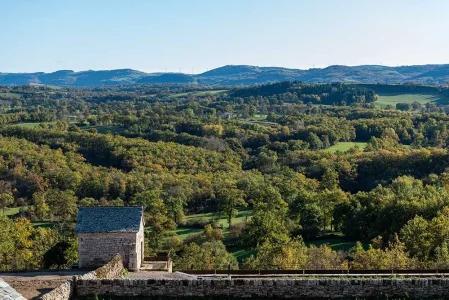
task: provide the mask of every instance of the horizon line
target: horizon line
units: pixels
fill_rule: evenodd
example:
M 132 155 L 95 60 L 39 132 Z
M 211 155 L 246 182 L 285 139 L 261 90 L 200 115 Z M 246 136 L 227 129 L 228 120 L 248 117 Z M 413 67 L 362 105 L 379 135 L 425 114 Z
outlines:
M 212 68 L 198 68 L 199 72 L 195 72 L 195 68 L 178 68 L 148 69 L 142 69 L 124 68 L 100 69 L 77 69 L 79 70 L 71 69 L 56 69 L 56 70 L 47 72 L 43 71 L 10 72 L 4 72 L 0 70 L 0 74 L 31 74 L 40 73 L 49 74 L 62 71 L 68 71 L 76 73 L 87 72 L 116 71 L 114 70 L 131 70 L 140 72 L 148 74 L 176 74 L 195 75 L 199 75 L 207 72 L 225 67 L 232 66 L 244 66 L 262 68 L 279 68 L 293 70 L 297 70 L 306 71 L 316 69 L 324 69 L 335 66 L 352 67 L 374 66 L 394 68 L 400 67 L 421 66 L 430 66 L 449 65 L 449 63 L 430 63 L 428 64 L 412 64 L 402 65 L 366 64 L 359 64 L 355 65 L 345 64 L 313 65 L 307 68 L 297 68 L 278 66 L 274 66 L 270 65 L 266 66 L 259 65 L 239 64 L 232 64 L 222 65 L 218 67 Z M 193 72 L 188 72 L 189 70 Z M 186 72 L 182 72 L 185 70 Z

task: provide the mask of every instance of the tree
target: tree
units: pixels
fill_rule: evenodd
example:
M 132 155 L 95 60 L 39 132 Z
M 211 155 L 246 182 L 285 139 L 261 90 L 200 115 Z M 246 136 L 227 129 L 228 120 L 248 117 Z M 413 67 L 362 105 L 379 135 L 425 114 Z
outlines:
M 6 181 L 0 180 L 0 207 L 1 207 L 3 211 L 3 215 L 5 215 L 5 209 L 10 205 L 14 203 L 14 197 L 11 191 L 11 185 L 10 183 Z
M 10 205 L 14 203 L 14 197 L 11 191 L 6 191 L 8 192 L 1 192 L 0 195 L 0 207 L 1 207 L 3 211 L 3 215 L 5 215 L 5 209 Z
M 43 220 L 48 217 L 50 210 L 45 198 L 45 193 L 41 192 L 35 192 L 32 197 L 33 201 L 33 211 L 36 216 L 38 220 Z
M 239 211 L 235 208 L 241 206 L 246 206 L 246 203 L 243 197 L 244 195 L 243 191 L 237 188 L 235 181 L 228 178 L 217 179 L 214 185 L 214 191 L 215 197 L 218 203 L 218 211 L 227 217 L 229 228 L 232 224 L 232 218 L 236 216 Z
M 365 250 L 360 242 L 357 242 L 357 244 L 353 251 L 352 255 L 353 261 L 351 266 L 355 269 L 363 269 L 392 270 L 411 269 L 416 266 L 416 260 L 410 257 L 406 251 L 405 246 L 399 239 L 396 234 L 392 242 L 389 243 L 387 248 L 382 249 L 378 246 L 382 244 L 381 237 L 374 239 L 368 250 Z
M 310 147 L 310 149 L 314 150 L 318 150 L 323 148 L 323 143 L 321 140 L 315 133 L 311 132 L 310 132 L 308 136 L 307 141 L 309 143 Z
M 69 223 L 74 221 L 77 213 L 77 200 L 78 200 L 73 191 L 69 190 L 63 191 L 52 189 L 47 191 L 45 195 L 45 199 L 49 206 L 51 214 L 58 218 L 59 223 L 62 229 Z
M 263 186 L 254 197 L 252 200 L 253 204 L 253 215 L 245 229 L 243 234 L 244 238 L 243 241 L 247 247 L 255 247 L 262 244 L 267 241 L 274 243 L 281 243 L 289 240 L 289 232 L 286 226 L 288 206 L 286 202 L 281 197 L 280 193 L 273 186 Z
M 171 219 L 167 215 L 167 209 L 164 203 L 161 199 L 154 199 L 146 206 L 145 216 L 146 224 L 150 227 L 149 234 L 149 238 L 150 248 L 157 249 L 159 245 L 159 242 L 167 231 L 171 230 L 176 228 L 176 223 Z
M 227 252 L 225 245 L 220 241 L 213 241 L 209 242 L 205 242 L 200 246 L 195 243 L 192 243 L 186 246 L 179 258 L 175 262 L 178 269 L 189 270 L 202 270 L 225 269 L 231 268 L 232 269 L 238 269 L 238 264 L 235 257 Z
M 322 176 L 320 185 L 321 189 L 326 190 L 324 189 L 332 190 L 336 189 L 338 187 L 339 183 L 339 176 L 337 172 L 331 167 L 326 167 L 323 176 Z
M 307 253 L 307 247 L 301 239 L 287 240 L 283 243 L 271 243 L 270 241 L 266 241 L 257 248 L 257 257 L 251 257 L 245 261 L 245 267 L 253 269 L 279 269 L 283 270 L 304 269 L 307 263 L 308 258 Z
M 432 230 L 431 230 L 429 222 L 420 216 L 416 216 L 415 218 L 411 220 L 401 229 L 400 234 L 401 239 L 404 243 L 405 246 L 411 255 L 416 257 L 423 261 L 425 261 L 430 258 L 434 249 L 434 239 Z

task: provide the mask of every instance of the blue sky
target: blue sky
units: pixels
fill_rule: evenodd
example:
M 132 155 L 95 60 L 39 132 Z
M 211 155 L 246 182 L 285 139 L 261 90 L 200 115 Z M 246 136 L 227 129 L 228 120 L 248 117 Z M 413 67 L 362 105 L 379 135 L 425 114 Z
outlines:
M 356 65 L 367 64 L 402 65 L 436 63 L 449 63 L 449 0 L 231 0 L 0 0 L 0 72 L 17 72 L 54 71 L 60 69 L 69 69 L 73 70 L 131 68 L 144 71 L 181 71 L 186 73 L 199 72 L 229 64 L 245 64 L 263 66 L 280 66 L 294 68 L 322 67 L 334 64 Z

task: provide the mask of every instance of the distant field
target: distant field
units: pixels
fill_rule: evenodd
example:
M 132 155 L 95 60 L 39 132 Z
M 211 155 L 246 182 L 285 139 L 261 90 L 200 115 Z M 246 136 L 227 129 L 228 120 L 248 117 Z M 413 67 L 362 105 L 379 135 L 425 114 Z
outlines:
M 81 126 L 80 129 L 84 131 L 88 131 L 90 129 L 96 129 L 98 133 L 103 133 L 101 134 L 107 133 L 118 134 L 123 132 L 123 128 L 119 126 L 115 125 L 97 125 L 93 126 Z
M 251 119 L 259 121 L 266 120 L 267 116 L 266 114 L 255 114 L 254 117 L 251 118 Z
M 6 96 L 18 99 L 22 96 L 21 95 L 16 93 L 6 92 L 8 93 L 3 93 L 0 95 L 6 95 Z
M 355 146 L 357 146 L 362 150 L 366 147 L 367 143 L 363 142 L 340 142 L 328 148 L 323 150 L 324 151 L 333 152 L 340 151 L 344 152 L 347 151 Z
M 191 94 L 195 96 L 201 96 L 212 95 L 225 92 L 228 90 L 209 90 L 207 91 L 199 91 L 195 92 L 181 93 L 170 95 L 170 97 L 175 98 L 184 97 L 188 95 L 189 94 Z
M 16 207 L 12 208 L 8 208 L 5 210 L 5 214 L 6 216 L 10 216 L 18 214 L 20 212 L 20 208 L 19 207 Z M 3 213 L 3 212 L 4 211 L 0 212 Z
M 438 105 L 445 104 L 449 103 L 449 98 L 436 94 L 384 94 L 380 93 L 378 101 L 374 102 L 374 105 L 379 108 L 384 108 L 388 105 L 392 105 L 394 106 L 398 103 L 409 103 L 418 102 L 423 105 L 429 102 L 433 102 Z
M 23 123 L 13 124 L 16 126 L 24 127 L 28 128 L 32 128 L 36 127 L 40 124 L 46 124 L 46 125 L 50 124 L 54 124 L 57 122 L 38 122 L 34 123 Z
M 47 125 L 54 124 L 57 122 L 55 121 L 53 122 L 39 122 L 21 123 L 13 124 L 11 125 L 17 126 L 29 128 L 32 128 L 36 127 L 41 124 Z M 75 121 L 69 121 L 70 124 L 74 124 L 78 122 Z

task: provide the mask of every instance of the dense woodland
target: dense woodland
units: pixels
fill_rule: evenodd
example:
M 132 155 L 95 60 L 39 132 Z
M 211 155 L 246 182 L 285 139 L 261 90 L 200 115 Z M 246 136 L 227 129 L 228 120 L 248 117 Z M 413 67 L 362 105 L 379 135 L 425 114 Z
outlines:
M 178 269 L 241 268 L 292 269 L 376 269 L 449 268 L 449 117 L 444 103 L 400 103 L 382 110 L 375 107 L 379 91 L 449 94 L 445 87 L 409 85 L 306 84 L 299 82 L 282 82 L 273 84 L 243 88 L 233 88 L 190 85 L 132 85 L 84 88 L 60 88 L 41 86 L 0 87 L 0 209 L 0 270 L 13 270 L 66 267 L 77 261 L 76 242 L 73 231 L 78 206 L 141 205 L 145 210 L 147 252 L 171 251 Z M 353 247 L 341 251 L 318 241 L 330 236 L 353 242 Z M 361 144 L 346 151 L 327 151 L 331 147 L 346 142 Z M 237 260 L 231 248 L 247 253 L 246 258 Z M 179 229 L 196 229 L 192 234 L 181 237 Z M 242 211 L 246 213 L 246 218 L 238 218 Z M 220 218 L 226 219 L 225 224 L 216 221 Z

